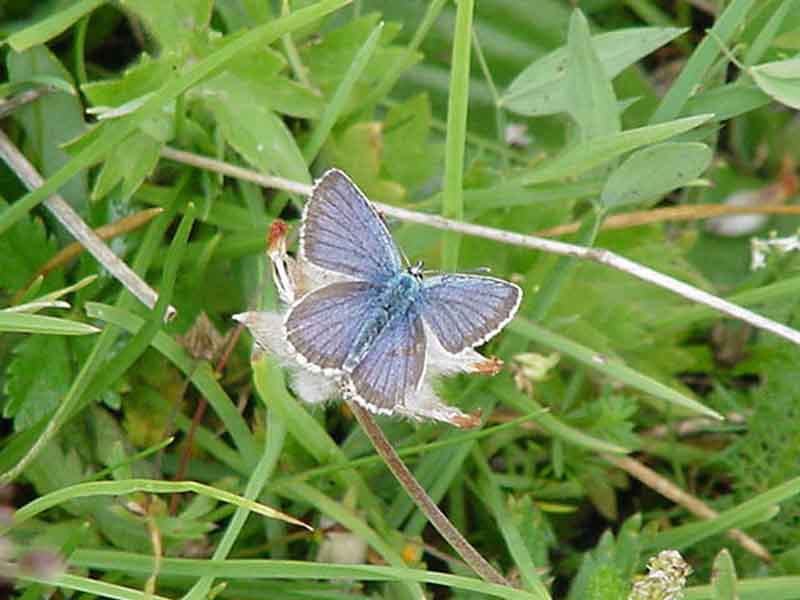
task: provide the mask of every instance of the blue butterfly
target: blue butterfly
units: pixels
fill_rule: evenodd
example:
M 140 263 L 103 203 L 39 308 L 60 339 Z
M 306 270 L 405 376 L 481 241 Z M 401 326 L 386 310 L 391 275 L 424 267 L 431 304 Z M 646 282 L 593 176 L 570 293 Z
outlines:
M 432 335 L 444 351 L 452 355 L 469 352 L 494 336 L 512 319 L 520 304 L 522 293 L 517 285 L 491 277 L 462 274 L 446 274 L 424 277 L 421 262 L 410 266 L 401 255 L 381 217 L 365 196 L 341 170 L 330 169 L 317 181 L 303 212 L 300 234 L 300 257 L 332 276 L 333 282 L 311 291 L 292 304 L 285 317 L 283 327 L 287 342 L 299 361 L 310 370 L 340 379 L 347 394 L 364 407 L 379 414 L 401 413 L 408 396 L 419 390 L 425 376 L 428 336 Z

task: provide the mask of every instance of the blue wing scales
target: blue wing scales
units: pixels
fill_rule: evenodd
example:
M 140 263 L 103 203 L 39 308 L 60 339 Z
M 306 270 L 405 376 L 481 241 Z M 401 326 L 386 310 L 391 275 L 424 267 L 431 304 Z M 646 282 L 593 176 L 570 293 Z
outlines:
M 362 324 L 374 307 L 373 300 L 380 291 L 377 287 L 366 282 L 348 281 L 331 284 L 309 293 L 299 300 L 288 312 L 284 324 L 284 331 L 291 348 L 310 365 L 326 371 L 341 372 L 343 364 L 354 343 Z
M 454 354 L 486 342 L 500 331 L 513 317 L 517 310 L 522 296 L 521 290 L 518 286 L 500 279 L 482 276 L 458 274 L 444 274 L 424 280 L 422 296 L 422 317 L 446 351 Z
M 402 406 L 410 393 L 418 389 L 425 370 L 425 351 L 426 339 L 422 322 L 416 310 L 409 310 L 406 314 L 397 316 L 377 336 L 364 357 L 349 375 L 351 393 L 356 400 L 370 410 L 383 414 L 392 414 L 397 406 Z
M 361 280 L 377 282 L 385 281 L 397 273 L 402 267 L 401 256 L 388 230 L 378 214 L 364 195 L 342 171 L 330 169 L 316 182 L 310 199 L 305 207 L 300 236 L 301 252 L 305 258 L 317 266 Z

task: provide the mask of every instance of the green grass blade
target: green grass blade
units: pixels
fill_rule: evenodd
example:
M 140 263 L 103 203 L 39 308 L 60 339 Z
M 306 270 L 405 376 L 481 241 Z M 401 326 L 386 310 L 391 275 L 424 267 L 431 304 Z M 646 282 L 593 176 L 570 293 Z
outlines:
M 558 334 L 551 332 L 528 320 L 518 317 L 508 326 L 512 330 L 535 342 L 554 349 L 561 353 L 570 357 L 595 370 L 622 382 L 627 385 L 681 408 L 718 419 L 723 419 L 718 413 L 695 400 L 625 365 L 619 359 L 599 355 L 588 348 Z
M 767 577 L 745 580 L 739 580 L 737 587 L 738 595 L 736 600 L 797 600 L 799 596 L 798 591 L 800 587 L 800 576 L 784 576 L 780 577 Z M 683 600 L 715 600 L 713 587 L 709 585 L 686 588 Z
M 479 579 L 417 569 L 367 565 L 338 565 L 308 561 L 238 560 L 219 561 L 171 558 L 166 557 L 161 560 L 160 575 L 194 576 L 199 573 L 208 573 L 220 578 L 233 579 L 351 579 L 363 581 L 410 581 L 435 584 L 509 600 L 536 600 L 530 592 L 484 582 Z M 71 565 L 78 567 L 150 575 L 153 567 L 153 558 L 148 555 L 102 550 L 77 550 L 70 561 Z
M 0 311 L 0 332 L 32 333 L 37 334 L 62 335 L 84 335 L 97 333 L 101 330 L 88 324 L 60 318 L 30 314 Z
M 543 166 L 535 169 L 519 178 L 520 183 L 530 185 L 569 177 L 574 178 L 631 151 L 646 145 L 657 143 L 695 128 L 710 120 L 714 115 L 705 114 L 624 131 L 614 135 L 598 137 L 571 148 Z
M 541 599 L 549 599 L 550 595 L 542 583 L 534 563 L 518 529 L 515 525 L 503 499 L 501 491 L 483 454 L 477 446 L 472 451 L 472 457 L 481 475 L 479 485 L 483 492 L 483 497 L 492 512 L 514 562 L 527 589 L 531 591 L 534 596 Z
M 411 41 L 406 48 L 403 57 L 393 63 L 382 79 L 368 95 L 362 104 L 367 106 L 383 100 L 388 93 L 393 88 L 404 71 L 416 62 L 417 50 L 436 21 L 447 0 L 432 0 L 428 5 L 425 13 Z
M 34 24 L 11 35 L 4 41 L 17 52 L 22 52 L 35 45 L 42 44 L 56 36 L 64 31 L 80 19 L 105 3 L 106 0 L 82 0 L 59 10 L 55 10 L 51 15 Z
M 719 552 L 714 561 L 712 572 L 712 586 L 714 593 L 714 600 L 738 600 L 739 596 L 737 592 L 737 579 L 735 566 L 730 553 L 726 548 Z
M 192 492 L 234 505 L 246 511 L 251 511 L 267 517 L 281 520 L 310 529 L 305 523 L 281 512 L 248 499 L 226 491 L 193 481 L 169 481 L 138 479 L 92 482 L 78 484 L 60 489 L 32 501 L 15 512 L 11 527 L 15 527 L 46 510 L 74 499 L 101 496 L 117 496 L 141 492 L 155 494 L 166 494 Z
M 248 501 L 252 501 L 261 494 L 267 482 L 272 476 L 276 468 L 282 452 L 286 435 L 286 428 L 282 419 L 271 413 L 269 419 L 270 426 L 267 431 L 267 438 L 263 453 L 250 478 L 245 489 L 244 498 Z M 229 524 L 213 555 L 212 560 L 222 560 L 226 559 L 244 525 L 249 512 L 245 506 L 238 506 L 236 511 Z M 214 582 L 214 576 L 208 575 L 198 580 L 192 588 L 185 596 L 185 600 L 205 598 Z
M 99 337 L 89 357 L 73 383 L 66 397 L 49 421 L 32 429 L 33 436 L 22 436 L 24 452 L 15 465 L 0 476 L 0 483 L 11 481 L 24 470 L 65 423 L 80 408 L 85 397 L 92 399 L 100 395 L 105 389 L 103 385 L 112 383 L 118 379 L 146 348 L 145 340 L 153 335 L 161 326 L 169 304 L 176 275 L 194 218 L 194 212 L 190 208 L 184 216 L 167 255 L 168 266 L 164 270 L 161 292 L 147 327 L 143 328 L 141 336 L 134 336 L 122 352 L 113 359 L 112 368 L 101 370 L 104 360 L 117 338 L 116 332 L 109 329 Z M 142 246 L 137 263 L 150 263 L 161 228 L 157 226 L 150 229 L 154 234 Z M 164 227 L 170 214 L 166 212 L 159 223 Z M 125 302 L 128 297 L 124 295 L 121 302 Z M 14 447 L 13 452 L 20 451 Z
M 245 460 L 252 464 L 259 453 L 251 432 L 235 405 L 221 387 L 210 365 L 205 362 L 197 364 L 177 342 L 163 332 L 158 332 L 152 340 L 152 346 L 164 355 L 184 373 L 190 377 L 192 382 L 201 393 L 205 395 L 214 410 L 223 422 Z M 85 306 L 88 316 L 106 321 L 135 334 L 144 326 L 144 320 L 128 311 L 102 304 L 90 302 Z
M 621 446 L 593 437 L 565 423 L 557 417 L 548 412 L 543 412 L 537 419 L 538 425 L 552 436 L 574 446 L 601 453 L 606 452 L 614 454 L 625 454 L 631 451 Z M 509 385 L 494 390 L 504 403 L 512 406 L 522 411 L 529 411 L 534 410 L 545 411 L 546 409 L 533 399 L 520 393 Z
M 279 486 L 277 492 L 294 500 L 310 503 L 315 508 L 365 541 L 385 560 L 391 565 L 398 568 L 405 568 L 407 565 L 401 553 L 370 527 L 350 509 L 341 503 L 333 500 L 312 486 L 305 483 L 297 482 Z M 409 582 L 408 588 L 409 598 L 417 598 L 423 593 L 420 587 Z
M 305 409 L 297 400 L 291 397 L 286 389 L 281 369 L 274 361 L 262 357 L 253 363 L 257 390 L 261 399 L 269 410 L 275 410 L 280 413 L 289 433 L 305 451 L 321 464 L 331 463 L 345 465 L 349 462 L 340 448 L 327 432 Z M 346 470 L 337 477 L 346 487 L 352 487 L 358 490 L 360 502 L 368 512 L 371 522 L 382 525 L 384 507 L 382 502 L 378 499 L 358 473 Z M 265 361 L 269 367 L 265 369 L 256 366 Z M 376 525 L 380 530 L 384 527 Z
M 155 92 L 134 112 L 128 116 L 112 123 L 96 140 L 73 157 L 41 186 L 22 197 L 0 214 L 0 234 L 4 233 L 34 207 L 56 192 L 75 175 L 93 164 L 124 141 L 126 137 L 146 121 L 157 115 L 162 108 L 188 89 L 227 64 L 241 53 L 257 46 L 271 44 L 284 34 L 309 24 L 347 4 L 351 0 L 322 0 L 316 4 L 252 29 L 209 55 L 186 68 L 184 72 L 171 79 Z
M 346 105 L 350 99 L 354 86 L 363 73 L 378 45 L 384 25 L 381 21 L 374 29 L 353 60 L 344 77 L 339 84 L 330 101 L 326 106 L 320 119 L 313 131 L 309 140 L 303 149 L 303 155 L 308 165 L 312 163 L 339 118 L 344 112 Z
M 450 83 L 448 103 L 442 212 L 442 216 L 458 220 L 463 220 L 463 181 L 467 116 L 469 104 L 470 58 L 472 24 L 474 4 L 473 0 L 459 0 L 457 10 L 450 74 Z M 448 232 L 443 236 L 442 269 L 451 271 L 457 268 L 461 236 L 453 232 Z
M 721 52 L 719 43 L 728 44 L 737 30 L 742 25 L 755 0 L 733 0 L 725 9 L 715 23 L 708 34 L 696 48 L 676 79 L 672 84 L 650 120 L 651 125 L 671 120 L 678 116 L 695 89 L 702 86 L 704 77 Z
M 674 548 L 679 549 L 736 527 L 742 527 L 774 517 L 777 511 L 776 505 L 800 493 L 800 477 L 796 477 L 730 509 L 723 512 L 713 519 L 681 526 L 655 535 L 648 546 L 652 549 Z

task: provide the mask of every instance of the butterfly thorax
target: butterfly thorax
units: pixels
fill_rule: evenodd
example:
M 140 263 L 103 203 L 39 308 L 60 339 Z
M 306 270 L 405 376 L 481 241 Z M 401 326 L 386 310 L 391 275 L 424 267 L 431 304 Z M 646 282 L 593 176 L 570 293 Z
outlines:
M 372 343 L 381 331 L 395 319 L 403 317 L 417 305 L 422 289 L 421 278 L 408 270 L 399 273 L 382 285 L 382 291 L 371 300 L 372 307 L 367 311 L 368 315 L 361 326 L 352 348 L 343 365 L 344 371 L 349 372 L 357 366 L 369 349 Z

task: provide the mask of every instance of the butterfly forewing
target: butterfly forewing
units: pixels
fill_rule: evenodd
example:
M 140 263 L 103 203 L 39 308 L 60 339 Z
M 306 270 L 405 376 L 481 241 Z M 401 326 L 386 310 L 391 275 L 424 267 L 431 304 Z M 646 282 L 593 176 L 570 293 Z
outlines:
M 343 172 L 332 168 L 317 182 L 305 209 L 303 225 L 301 231 L 301 250 L 306 259 L 320 267 L 358 279 L 377 282 L 389 279 L 402 268 L 402 260 L 389 232 L 380 217 L 363 194 Z
M 353 346 L 362 324 L 374 306 L 373 300 L 379 291 L 374 285 L 366 282 L 353 281 L 335 283 L 321 288 L 306 295 L 293 306 L 287 315 L 284 326 L 287 341 L 297 354 L 308 363 L 321 369 L 339 371 Z
M 350 374 L 350 380 L 355 399 L 370 410 L 385 414 L 391 414 L 396 406 L 403 404 L 408 394 L 418 388 L 425 369 L 425 334 L 421 319 L 416 310 L 410 310 L 405 314 L 396 316 L 377 336 L 364 357 Z
M 516 312 L 521 299 L 521 291 L 519 287 L 508 282 L 490 277 L 456 274 L 447 274 L 429 278 L 424 282 L 422 297 L 422 316 L 443 347 L 449 352 L 456 354 L 467 348 L 482 344 L 492 337 L 509 322 Z

